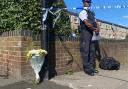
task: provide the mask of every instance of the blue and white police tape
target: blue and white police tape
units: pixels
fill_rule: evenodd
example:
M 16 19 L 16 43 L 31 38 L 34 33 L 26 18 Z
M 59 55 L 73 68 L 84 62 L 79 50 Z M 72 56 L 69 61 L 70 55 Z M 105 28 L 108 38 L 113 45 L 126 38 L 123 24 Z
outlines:
M 128 5 L 110 5 L 106 6 L 104 5 L 102 6 L 93 6 L 88 8 L 93 9 L 115 9 L 128 8 Z M 85 7 L 74 7 L 70 8 L 42 8 L 42 10 L 49 10 L 47 9 L 54 10 L 61 10 L 59 9 L 64 10 L 81 10 L 87 8 Z

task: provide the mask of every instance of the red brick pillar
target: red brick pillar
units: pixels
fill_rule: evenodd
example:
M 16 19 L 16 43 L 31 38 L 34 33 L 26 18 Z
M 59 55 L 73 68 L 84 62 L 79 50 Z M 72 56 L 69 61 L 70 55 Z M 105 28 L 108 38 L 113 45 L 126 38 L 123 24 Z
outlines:
M 30 74 L 33 75 L 33 71 L 29 63 L 30 62 L 26 62 L 26 56 L 27 52 L 33 48 L 40 48 L 40 40 L 39 38 L 41 37 L 33 35 L 31 31 L 23 30 L 19 31 L 4 32 L 1 36 L 0 39 L 0 75 L 2 75 L 12 77 L 16 79 L 20 79 L 19 80 L 26 78 L 26 76 L 32 77 L 30 75 Z

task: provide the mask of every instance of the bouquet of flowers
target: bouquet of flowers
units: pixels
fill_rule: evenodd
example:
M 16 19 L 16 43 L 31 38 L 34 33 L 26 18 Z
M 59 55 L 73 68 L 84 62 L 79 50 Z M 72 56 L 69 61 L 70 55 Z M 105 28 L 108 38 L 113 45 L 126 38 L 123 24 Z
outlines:
M 37 50 L 33 49 L 31 50 L 27 53 L 27 61 L 33 57 L 34 56 L 39 56 L 44 57 L 47 53 L 47 51 L 40 49 Z
M 47 51 L 40 49 L 37 50 L 33 49 L 34 50 L 30 50 L 27 54 L 27 62 L 29 60 L 33 69 L 34 69 L 34 73 L 36 74 L 36 82 L 39 83 L 40 82 L 40 78 L 39 73 L 41 69 L 44 62 L 44 58 L 47 53 Z

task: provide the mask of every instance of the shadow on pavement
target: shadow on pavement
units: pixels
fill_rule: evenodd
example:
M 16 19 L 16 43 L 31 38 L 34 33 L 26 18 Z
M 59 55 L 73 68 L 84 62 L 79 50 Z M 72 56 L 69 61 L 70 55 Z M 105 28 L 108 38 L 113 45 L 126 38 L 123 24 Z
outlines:
M 70 89 L 72 88 L 68 88 L 67 86 L 64 86 L 58 85 L 54 83 L 49 81 L 45 81 L 37 85 L 36 84 L 23 81 L 19 82 L 12 84 L 1 87 L 0 88 L 1 89 Z

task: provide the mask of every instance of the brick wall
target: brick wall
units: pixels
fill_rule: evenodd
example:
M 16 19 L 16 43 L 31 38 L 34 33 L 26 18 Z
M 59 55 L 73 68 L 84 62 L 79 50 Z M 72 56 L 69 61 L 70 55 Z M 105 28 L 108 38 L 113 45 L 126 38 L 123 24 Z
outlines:
M 50 42 L 49 52 L 50 68 L 52 72 L 50 73 L 57 73 L 58 75 L 61 74 L 67 73 L 69 71 L 78 71 L 82 70 L 81 65 L 82 67 L 81 62 L 81 61 L 79 49 L 79 43 L 78 39 L 73 38 L 61 37 L 63 38 L 56 37 L 55 40 L 56 40 L 55 42 L 53 41 Z
M 40 36 L 34 35 L 31 31 L 23 30 L 21 31 L 14 31 L 2 33 L 0 37 L 0 75 L 9 76 L 10 76 L 16 79 L 20 79 L 33 78 L 34 73 L 29 63 L 30 62 L 26 62 L 26 55 L 28 51 L 29 50 L 34 48 L 36 49 L 41 47 Z M 51 37 L 49 41 L 48 59 L 49 63 L 49 76 L 51 77 L 57 75 L 63 74 L 69 71 L 78 71 L 82 70 L 82 64 L 79 49 L 79 40 L 75 38 L 57 37 Z M 102 54 L 103 48 L 108 56 L 113 56 L 123 64 L 127 64 L 128 62 L 128 41 L 126 40 L 121 41 L 109 40 L 103 40 L 100 42 L 101 52 Z
M 120 61 L 120 63 L 124 65 L 124 64 L 128 64 L 128 39 L 124 40 L 103 40 L 100 42 L 101 50 L 101 54 L 103 50 L 104 49 L 107 55 L 115 58 Z
M 55 43 L 53 42 L 49 43 L 51 44 L 50 49 L 49 56 L 49 60 L 53 60 L 52 61 L 50 65 L 53 66 L 49 69 L 55 68 L 55 71 L 54 69 L 52 70 L 58 74 L 63 74 L 67 72 L 68 70 L 77 71 L 81 71 L 82 69 L 82 62 L 79 50 L 79 40 L 74 38 L 75 39 L 69 38 L 64 38 L 66 37 L 58 38 L 57 36 Z M 99 43 L 101 54 L 102 58 L 103 56 L 103 49 L 104 51 L 107 55 L 108 56 L 113 57 L 117 60 L 120 61 L 121 64 L 128 64 L 128 40 L 101 40 Z M 56 65 L 53 65 L 54 64 Z
M 26 62 L 26 55 L 27 51 L 33 48 L 39 48 L 40 46 L 40 41 L 38 41 L 40 37 L 34 36 L 31 31 L 23 30 L 21 31 L 15 31 L 5 32 L 1 34 L 0 41 L 0 75 L 8 77 L 14 77 L 16 79 L 21 79 L 25 77 L 33 74 L 33 71 L 29 63 L 30 62 Z

